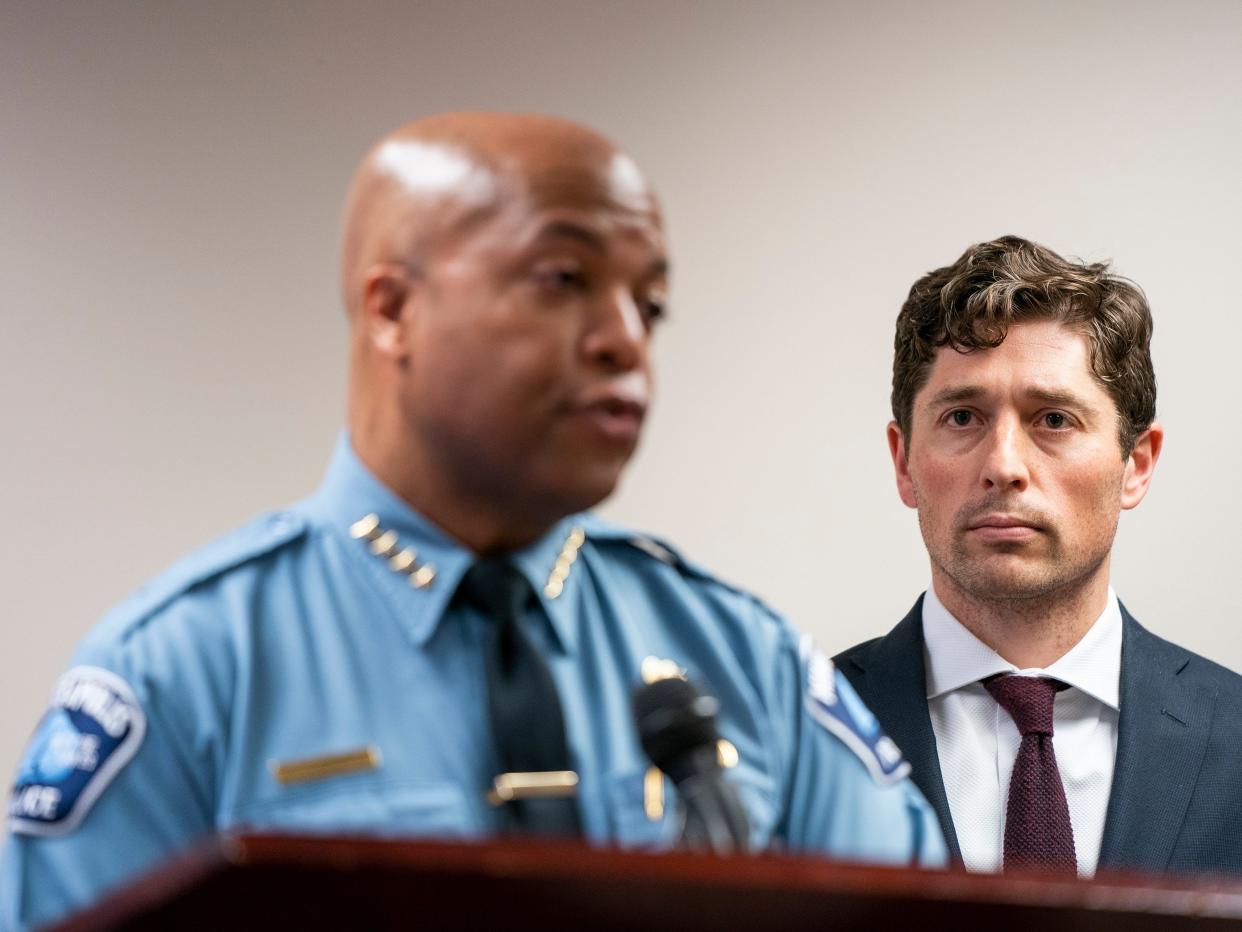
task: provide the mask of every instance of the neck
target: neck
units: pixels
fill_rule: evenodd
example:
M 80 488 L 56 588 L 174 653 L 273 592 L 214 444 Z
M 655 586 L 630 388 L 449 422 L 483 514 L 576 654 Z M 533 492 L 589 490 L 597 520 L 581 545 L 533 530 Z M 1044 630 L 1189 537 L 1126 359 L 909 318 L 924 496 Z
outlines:
M 936 595 L 944 606 L 963 626 L 1007 661 L 1020 669 L 1046 668 L 1063 656 L 1083 638 L 1104 611 L 1108 598 L 1109 560 L 1105 562 L 1087 577 L 1045 593 L 1027 597 L 994 599 L 980 597 L 963 589 L 938 567 L 933 566 L 933 584 Z
M 451 537 L 475 554 L 500 554 L 520 549 L 544 535 L 562 516 L 535 515 L 529 507 L 518 507 L 494 493 L 471 489 L 449 470 L 443 468 L 417 446 L 398 446 L 383 442 L 382 438 L 390 434 L 377 423 L 350 417 L 350 438 L 354 452 L 371 473 L 392 492 Z

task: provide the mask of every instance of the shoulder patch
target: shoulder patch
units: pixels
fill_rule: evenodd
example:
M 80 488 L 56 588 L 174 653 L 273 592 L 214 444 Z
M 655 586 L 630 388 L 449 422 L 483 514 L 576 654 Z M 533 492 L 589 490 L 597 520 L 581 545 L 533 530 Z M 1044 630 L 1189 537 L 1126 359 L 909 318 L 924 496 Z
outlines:
M 883 732 L 877 719 L 866 707 L 845 678 L 836 669 L 832 661 L 820 650 L 811 647 L 805 638 L 801 646 L 807 665 L 807 683 L 804 702 L 806 710 L 813 720 L 840 740 L 860 759 L 876 782 L 882 785 L 894 784 L 908 775 L 911 769 L 897 745 Z
M 15 833 L 40 836 L 63 835 L 74 830 L 115 776 L 134 757 L 146 731 L 146 716 L 128 684 L 116 674 L 98 667 L 80 666 L 67 671 L 57 684 L 49 708 L 36 731 L 19 766 L 8 809 L 8 826 Z

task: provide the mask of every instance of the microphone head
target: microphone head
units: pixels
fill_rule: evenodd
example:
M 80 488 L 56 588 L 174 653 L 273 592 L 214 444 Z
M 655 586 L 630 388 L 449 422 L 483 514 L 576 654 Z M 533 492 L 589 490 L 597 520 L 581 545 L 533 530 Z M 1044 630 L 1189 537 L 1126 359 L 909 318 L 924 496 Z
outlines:
M 693 684 L 681 678 L 668 678 L 641 686 L 633 694 L 633 708 L 641 746 L 652 762 L 675 779 L 688 757 L 698 750 L 709 749 L 712 761 L 719 736 L 715 721 L 720 703 L 713 697 L 701 694 Z

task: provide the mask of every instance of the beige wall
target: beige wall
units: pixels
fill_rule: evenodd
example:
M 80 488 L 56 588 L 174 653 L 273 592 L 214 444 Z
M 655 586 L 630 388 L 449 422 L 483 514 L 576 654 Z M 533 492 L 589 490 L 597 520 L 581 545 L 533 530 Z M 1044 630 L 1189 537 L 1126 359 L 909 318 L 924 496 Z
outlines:
M 1240 668 L 1237 479 L 1242 439 L 1234 421 L 1242 330 L 1234 282 L 1242 253 L 1242 6 L 1237 3 L 933 3 L 551 2 L 0 2 L 0 397 L 4 398 L 0 555 L 5 612 L 0 690 L 0 770 L 8 774 L 72 645 L 107 606 L 179 554 L 263 508 L 296 499 L 314 487 L 342 416 L 343 328 L 335 288 L 335 224 L 353 162 L 377 134 L 416 115 L 457 107 L 538 110 L 582 119 L 624 141 L 664 191 L 676 261 L 674 319 L 658 340 L 662 398 L 643 451 L 611 515 L 661 532 L 697 560 L 758 591 L 833 649 L 888 629 L 925 585 L 928 571 L 913 516 L 895 498 L 884 441 L 892 319 L 911 280 L 977 240 L 1012 231 L 1090 259 L 1109 257 L 1147 289 L 1157 314 L 1156 358 L 1168 441 L 1152 495 L 1123 521 L 1114 582 L 1129 606 L 1155 630 Z

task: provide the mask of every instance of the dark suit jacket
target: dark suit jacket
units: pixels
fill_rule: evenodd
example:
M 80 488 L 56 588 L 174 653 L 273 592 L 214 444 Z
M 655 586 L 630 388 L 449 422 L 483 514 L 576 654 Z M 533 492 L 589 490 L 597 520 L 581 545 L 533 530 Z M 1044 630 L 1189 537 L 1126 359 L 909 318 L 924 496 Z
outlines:
M 1209 872 L 1242 873 L 1242 676 L 1160 638 L 1143 628 L 1122 606 L 1123 629 L 1118 748 L 1098 867 L 1156 872 Z M 846 650 L 833 659 L 912 764 L 912 777 L 936 811 L 953 857 L 960 862 L 960 851 L 950 812 L 927 705 L 920 601 L 889 634 Z

